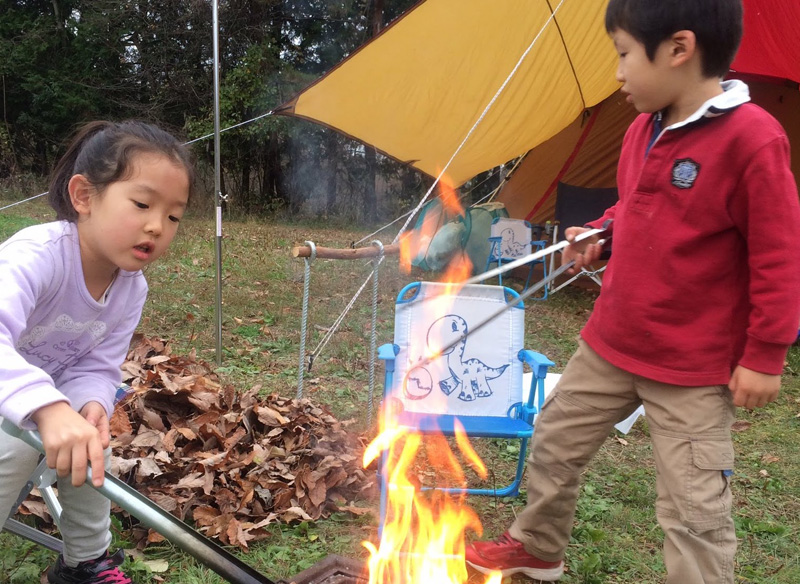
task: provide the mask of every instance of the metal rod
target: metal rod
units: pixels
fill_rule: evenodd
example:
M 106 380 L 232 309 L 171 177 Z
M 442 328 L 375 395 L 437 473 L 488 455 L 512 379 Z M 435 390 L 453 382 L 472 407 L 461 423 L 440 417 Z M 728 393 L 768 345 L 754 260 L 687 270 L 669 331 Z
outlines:
M 508 309 L 518 304 L 534 294 L 560 276 L 575 264 L 573 260 L 561 266 L 535 285 L 531 287 L 518 297 L 511 299 L 495 312 L 437 351 L 435 355 L 428 356 L 421 364 L 428 363 L 457 345 L 471 334 L 476 332 L 481 329 L 503 313 Z
M 219 367 L 222 363 L 222 206 L 220 148 L 220 99 L 219 94 L 220 88 L 219 77 L 219 33 L 218 0 L 212 0 L 213 11 L 213 82 L 214 86 L 213 97 L 214 119 L 214 162 L 215 190 L 216 227 L 215 250 L 216 276 L 216 299 L 215 322 L 216 344 L 216 362 Z
M 463 282 L 464 285 L 479 283 L 487 279 L 494 277 L 552 254 L 574 243 L 580 242 L 593 236 L 598 235 L 604 232 L 605 228 L 597 228 L 584 232 L 577 236 L 571 241 L 565 240 L 533 253 L 527 255 L 491 270 L 475 276 Z
M 95 487 L 91 481 L 91 468 L 88 468 L 86 485 L 96 490 L 140 521 L 143 525 L 156 531 L 162 535 L 169 541 L 199 561 L 232 584 L 275 584 L 273 582 L 234 556 L 216 543 L 196 531 L 122 481 L 105 472 L 103 486 Z M 10 435 L 22 440 L 40 452 L 44 452 L 41 439 L 37 432 L 21 430 L 9 421 L 3 419 L 0 428 Z
M 11 518 L 8 518 L 2 528 L 3 531 L 7 531 L 21 537 L 57 553 L 63 553 L 63 542 L 59 539 Z
M 417 367 L 427 364 L 457 345 L 470 335 L 481 329 L 510 308 L 522 302 L 553 281 L 575 265 L 575 261 L 571 260 L 550 273 L 543 279 L 527 290 L 518 297 L 513 298 L 505 303 L 502 307 L 480 322 L 431 355 L 425 357 L 413 366 Z M 561 243 L 541 250 L 552 253 L 565 246 Z M 480 277 L 481 279 L 492 277 L 492 273 L 488 272 Z M 539 254 L 532 254 L 521 259 L 533 260 L 532 256 Z M 465 282 L 465 284 L 475 283 L 473 278 Z M 586 238 L 580 236 L 574 240 L 579 241 Z M 601 239 L 598 244 L 603 245 L 606 241 Z M 570 242 L 566 242 L 568 246 Z

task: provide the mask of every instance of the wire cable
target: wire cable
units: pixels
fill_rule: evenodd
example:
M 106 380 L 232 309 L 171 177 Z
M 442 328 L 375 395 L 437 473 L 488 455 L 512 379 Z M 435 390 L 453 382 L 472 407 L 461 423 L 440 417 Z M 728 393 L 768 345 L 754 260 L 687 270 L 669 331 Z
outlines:
M 48 194 L 48 192 L 45 192 L 38 195 L 33 196 L 23 200 L 15 202 L 0 208 L 0 211 L 3 211 L 12 207 L 31 201 Z

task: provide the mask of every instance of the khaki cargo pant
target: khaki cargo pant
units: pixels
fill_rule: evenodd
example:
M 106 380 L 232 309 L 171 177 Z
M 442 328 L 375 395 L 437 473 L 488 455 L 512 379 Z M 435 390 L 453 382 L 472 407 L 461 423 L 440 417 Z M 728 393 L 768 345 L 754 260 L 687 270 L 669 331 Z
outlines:
M 650 431 L 657 474 L 656 515 L 665 535 L 664 552 L 668 584 L 732 584 L 736 538 L 731 513 L 730 471 L 733 467 L 733 448 L 730 428 L 734 420 L 734 406 L 727 386 L 683 387 L 664 384 L 630 374 L 608 363 L 581 340 L 577 351 L 568 364 L 557 386 L 546 402 L 537 420 L 528 466 L 528 504 L 510 528 L 511 535 L 523 543 L 528 552 L 548 562 L 563 559 L 572 529 L 581 474 L 617 422 L 625 418 L 643 402 Z

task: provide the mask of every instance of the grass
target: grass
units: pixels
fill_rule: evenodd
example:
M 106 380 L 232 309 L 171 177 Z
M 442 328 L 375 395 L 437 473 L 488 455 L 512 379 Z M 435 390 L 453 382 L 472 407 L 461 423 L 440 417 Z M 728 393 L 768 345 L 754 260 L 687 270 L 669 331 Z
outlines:
M 321 224 L 279 224 L 262 220 L 226 221 L 223 248 L 223 357 L 218 372 L 242 391 L 260 383 L 264 389 L 293 397 L 297 388 L 304 262 L 291 257 L 290 248 L 309 239 L 323 246 L 344 247 L 367 232 Z M 740 543 L 737 559 L 737 583 L 784 584 L 800 582 L 800 556 L 796 544 L 800 536 L 800 462 L 795 439 L 800 429 L 800 347 L 794 346 L 791 352 L 779 401 L 756 412 L 738 411 L 738 418 L 751 424 L 747 430 L 735 434 L 737 465 L 733 483 L 737 532 Z M 655 473 L 646 422 L 638 422 L 628 436 L 611 435 L 587 470 L 567 559 L 569 570 L 561 582 L 572 584 L 655 583 L 665 579 L 661 551 L 662 536 L 654 515 Z M 145 334 L 169 339 L 177 354 L 195 350 L 199 358 L 215 363 L 215 303 L 214 222 L 189 215 L 169 253 L 147 271 L 150 295 L 139 331 Z M 369 343 L 371 323 L 371 283 L 305 377 L 304 395 L 329 406 L 340 420 L 353 420 L 352 429 L 369 435 Z M 376 537 L 375 517 L 340 515 L 315 523 L 273 527 L 270 538 L 257 544 L 242 558 L 271 579 L 287 578 L 332 553 L 364 559 L 363 539 Z M 545 302 L 533 302 L 526 313 L 526 345 L 547 354 L 561 371 L 576 346 L 578 332 L 590 313 L 595 294 L 570 287 Z M 307 350 L 313 352 L 361 283 L 370 275 L 365 261 L 317 260 L 312 264 Z M 167 545 L 149 547 L 128 561 L 127 567 L 141 583 L 212 583 L 222 581 L 191 558 Z M 0 582 L 35 583 L 54 555 L 6 533 L 0 535 Z M 381 270 L 377 335 L 379 344 L 392 338 L 394 298 L 402 286 L 418 276 L 399 273 L 396 259 L 388 258 Z M 483 521 L 485 536 L 500 535 L 526 503 L 524 496 L 512 499 L 473 498 L 469 500 Z M 48 220 L 50 214 L 41 203 L 28 203 L 0 213 L 0 239 L 33 222 Z M 504 443 L 492 442 L 479 450 L 489 467 L 500 473 L 511 466 L 515 454 Z M 127 530 L 119 524 L 115 534 L 116 544 L 126 547 Z M 382 369 L 378 368 L 376 394 L 380 391 Z M 475 575 L 469 582 L 483 582 Z

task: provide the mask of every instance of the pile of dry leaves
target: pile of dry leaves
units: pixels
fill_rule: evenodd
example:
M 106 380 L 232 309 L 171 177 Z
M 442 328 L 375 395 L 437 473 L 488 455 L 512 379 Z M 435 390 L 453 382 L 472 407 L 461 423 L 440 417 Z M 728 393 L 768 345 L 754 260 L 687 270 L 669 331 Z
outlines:
M 361 468 L 362 443 L 324 408 L 305 399 L 290 399 L 276 395 L 259 396 L 259 386 L 238 395 L 231 386 L 222 386 L 209 365 L 190 356 L 172 355 L 166 340 L 139 338 L 123 366 L 123 378 L 133 389 L 118 405 L 111 420 L 113 456 L 112 471 L 144 495 L 183 520 L 191 520 L 198 530 L 227 544 L 244 547 L 266 535 L 264 527 L 270 523 L 320 519 L 339 509 L 359 513 L 367 510 L 351 504 L 374 487 L 374 473 Z M 150 531 L 146 541 L 159 541 L 159 535 Z

